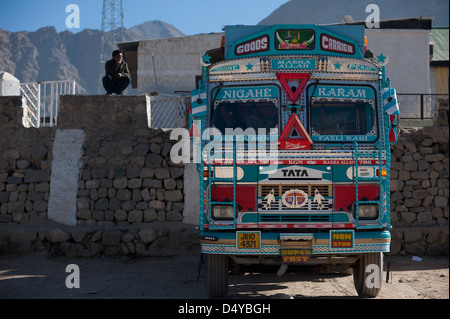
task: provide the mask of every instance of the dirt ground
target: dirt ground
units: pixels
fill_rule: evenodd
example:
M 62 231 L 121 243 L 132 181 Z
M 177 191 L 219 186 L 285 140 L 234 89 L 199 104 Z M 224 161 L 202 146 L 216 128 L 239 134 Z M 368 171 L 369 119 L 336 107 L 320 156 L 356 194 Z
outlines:
M 27 299 L 142 299 L 146 298 L 157 299 L 199 299 L 207 298 L 204 288 L 204 271 L 201 272 L 200 280 L 197 281 L 199 255 L 156 258 L 145 258 L 135 259 L 122 257 L 82 258 L 53 257 L 42 255 L 0 257 L 0 298 Z M 300 272 L 298 268 L 291 267 L 279 278 L 276 273 L 277 268 L 256 267 L 248 269 L 244 274 L 231 274 L 227 298 L 236 299 L 258 298 L 277 299 L 328 298 L 353 298 L 357 296 L 353 284 L 352 275 L 330 274 L 319 274 L 312 270 Z M 423 257 L 422 261 L 415 261 L 409 256 L 394 256 L 391 260 L 390 282 L 385 283 L 386 273 L 378 299 L 449 299 L 449 268 L 448 257 Z M 79 267 L 80 281 L 80 288 L 66 288 L 66 278 L 74 273 L 65 270 L 68 264 L 75 264 Z

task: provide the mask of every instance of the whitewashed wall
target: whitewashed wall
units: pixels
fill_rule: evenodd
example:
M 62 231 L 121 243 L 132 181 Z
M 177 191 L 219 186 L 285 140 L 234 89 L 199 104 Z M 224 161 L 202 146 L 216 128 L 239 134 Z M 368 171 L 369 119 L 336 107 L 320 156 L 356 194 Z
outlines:
M 381 54 L 389 56 L 389 61 L 386 67 L 387 74 L 391 79 L 392 85 L 397 91 L 397 93 L 420 93 L 425 94 L 430 93 L 430 75 L 429 34 L 431 30 L 425 30 L 385 29 L 366 29 L 365 32 L 368 43 L 368 48 L 374 53 L 375 57 Z
M 196 88 L 195 77 L 201 76 L 202 72 L 200 61 L 200 57 L 204 55 L 206 51 L 220 46 L 223 33 L 212 33 L 184 37 L 180 37 L 149 40 L 144 40 L 140 42 L 138 50 L 138 93 L 149 93 L 154 90 L 155 85 L 162 86 L 172 91 L 164 93 L 174 93 L 173 91 L 189 91 Z

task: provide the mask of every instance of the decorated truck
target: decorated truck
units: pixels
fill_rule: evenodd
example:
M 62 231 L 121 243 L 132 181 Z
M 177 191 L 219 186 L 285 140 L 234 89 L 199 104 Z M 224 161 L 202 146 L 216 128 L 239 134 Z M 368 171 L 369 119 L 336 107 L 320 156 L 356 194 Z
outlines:
M 398 107 L 395 92 L 385 74 L 385 56 L 381 53 L 378 59 L 368 50 L 363 26 L 271 25 L 270 26 L 226 26 L 220 48 L 208 51 L 201 59 L 203 75 L 192 95 L 190 128 L 200 180 L 200 213 L 199 221 L 201 252 L 205 262 L 206 291 L 209 297 L 223 297 L 227 294 L 230 264 L 280 264 L 280 274 L 291 264 L 324 265 L 345 265 L 352 269 L 356 291 L 359 296 L 376 297 L 380 290 L 383 271 L 383 254 L 388 254 L 390 249 L 390 144 L 396 143 Z

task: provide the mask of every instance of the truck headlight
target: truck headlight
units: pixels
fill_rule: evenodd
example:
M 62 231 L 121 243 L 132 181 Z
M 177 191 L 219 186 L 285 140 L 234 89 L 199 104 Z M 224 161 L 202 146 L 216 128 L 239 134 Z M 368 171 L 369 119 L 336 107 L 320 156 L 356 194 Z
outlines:
M 229 219 L 233 219 L 234 215 L 234 210 L 233 205 L 214 205 L 212 208 L 212 215 L 213 219 L 220 220 Z
M 370 219 L 377 219 L 379 214 L 379 209 L 378 205 L 358 205 L 358 218 L 367 220 Z

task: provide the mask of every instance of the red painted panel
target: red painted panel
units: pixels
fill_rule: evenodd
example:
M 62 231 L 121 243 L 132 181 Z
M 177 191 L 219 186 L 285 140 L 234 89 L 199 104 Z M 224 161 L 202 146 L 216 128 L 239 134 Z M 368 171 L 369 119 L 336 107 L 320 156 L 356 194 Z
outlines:
M 239 211 L 243 212 L 246 211 L 256 211 L 256 185 L 236 185 L 237 202 Z M 233 185 L 216 185 L 212 187 L 211 197 L 213 201 L 221 202 L 226 201 L 233 202 Z
M 280 149 L 283 150 L 309 150 L 313 142 L 310 137 L 302 123 L 298 117 L 296 113 L 293 113 L 280 136 L 278 140 L 280 143 Z M 297 132 L 300 136 L 297 138 L 291 138 L 289 137 L 294 129 L 295 128 Z
M 277 73 L 277 77 L 283 88 L 287 94 L 292 103 L 296 103 L 296 102 L 300 96 L 300 95 L 307 83 L 311 75 L 308 73 Z M 291 80 L 298 81 L 298 85 L 295 91 L 296 92 L 293 92 L 291 87 L 289 86 L 288 81 Z
M 336 211 L 343 210 L 347 212 L 351 212 L 351 206 L 356 200 L 356 185 L 334 185 L 334 210 Z M 380 194 L 380 190 L 378 185 L 370 184 L 366 184 L 362 185 L 359 185 L 358 194 L 359 200 L 367 200 L 369 201 L 374 200 L 378 200 Z

